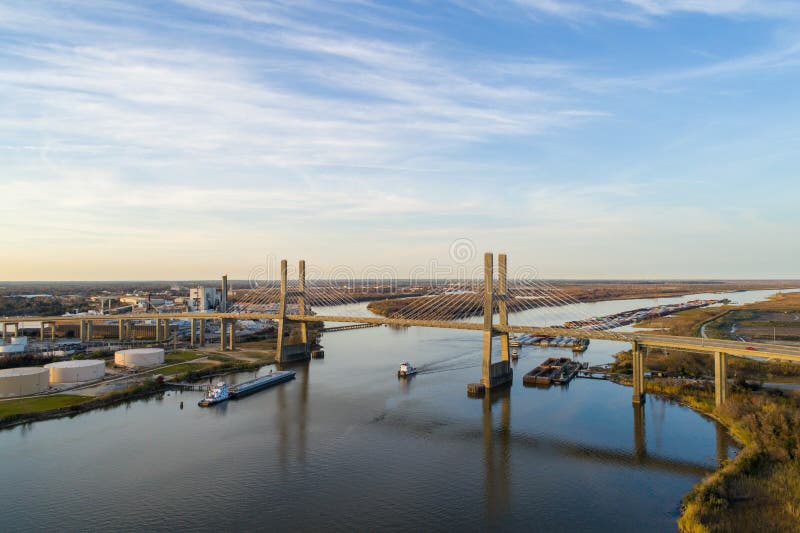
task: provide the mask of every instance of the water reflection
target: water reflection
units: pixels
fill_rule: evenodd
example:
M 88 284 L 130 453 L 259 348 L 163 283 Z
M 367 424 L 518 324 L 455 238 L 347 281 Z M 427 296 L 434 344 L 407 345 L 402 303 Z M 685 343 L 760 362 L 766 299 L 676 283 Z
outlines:
M 633 404 L 633 416 L 634 438 L 634 454 L 637 459 L 641 461 L 646 455 L 645 416 L 645 405 L 640 403 L 638 404 Z
M 297 461 L 301 464 L 305 464 L 307 449 L 307 429 L 310 370 L 310 361 L 303 361 L 299 362 L 277 365 L 278 370 L 292 370 L 296 372 L 295 380 L 299 383 L 300 387 L 276 387 L 277 407 L 275 419 L 278 438 L 278 456 L 282 471 L 286 474 L 289 468 L 293 449 Z M 293 435 L 296 435 L 296 445 L 293 444 Z
M 510 427 L 510 388 L 506 387 L 497 390 L 487 391 L 482 400 L 482 416 L 484 459 L 485 472 L 484 477 L 484 499 L 486 503 L 486 514 L 490 526 L 495 525 L 500 518 L 507 515 L 510 507 L 510 468 L 509 464 L 511 436 Z M 493 405 L 500 403 L 500 424 L 498 429 L 495 433 L 492 414 Z

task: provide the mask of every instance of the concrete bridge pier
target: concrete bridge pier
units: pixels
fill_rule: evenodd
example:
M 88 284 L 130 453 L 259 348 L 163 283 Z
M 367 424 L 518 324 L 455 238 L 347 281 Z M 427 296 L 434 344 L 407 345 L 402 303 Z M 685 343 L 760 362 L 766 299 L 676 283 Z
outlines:
M 87 321 L 84 320 L 80 320 L 80 325 L 79 329 L 80 339 L 81 343 L 86 343 L 87 341 Z
M 224 318 L 220 318 L 219 332 L 220 336 L 220 351 L 226 351 L 226 321 Z
M 200 322 L 199 341 L 199 346 L 201 347 L 205 346 L 205 337 L 206 323 L 206 319 L 200 319 L 199 322 Z
M 722 352 L 715 352 L 714 356 L 715 378 L 715 402 L 716 406 L 720 406 L 726 403 L 728 394 L 727 372 L 728 360 L 728 355 Z
M 124 324 L 124 320 L 120 319 L 118 321 L 118 341 L 122 342 L 124 339 L 124 329 L 125 325 Z
M 636 342 L 634 342 L 632 352 L 633 374 L 632 372 L 633 388 L 632 404 L 640 404 L 645 402 L 644 369 L 644 355 L 642 347 Z
M 484 388 L 489 389 L 510 384 L 513 378 L 513 371 L 510 365 L 509 345 L 507 332 L 500 333 L 495 330 L 493 324 L 494 283 L 493 278 L 493 254 L 487 252 L 484 256 L 484 310 L 482 367 L 481 384 Z M 500 263 L 498 295 L 503 308 L 506 308 L 505 296 L 505 286 L 507 277 L 505 255 Z M 501 337 L 501 349 L 506 350 L 501 355 L 501 361 L 492 364 L 492 337 L 499 333 Z M 506 309 L 505 320 L 507 325 L 507 309 Z
M 305 322 L 300 322 L 300 334 L 301 338 L 299 343 L 287 343 L 287 326 L 292 323 L 286 317 L 287 296 L 296 295 L 287 291 L 288 284 L 287 275 L 288 269 L 286 260 L 281 260 L 281 267 L 280 296 L 277 322 L 278 326 L 276 346 L 276 362 L 283 363 L 306 360 L 310 358 L 308 347 L 307 329 Z M 298 313 L 305 314 L 305 299 L 304 295 L 305 283 L 305 262 L 301 260 L 300 264 L 298 289 L 297 293 L 299 306 Z
M 195 347 L 197 334 L 197 320 L 193 317 L 190 321 L 190 330 L 189 347 Z
M 232 351 L 235 349 L 236 335 L 235 336 L 236 322 L 235 318 L 227 321 L 229 326 L 228 347 L 229 350 Z
M 305 289 L 305 260 L 299 260 L 298 277 L 298 314 L 304 316 L 306 312 Z M 307 323 L 304 321 L 299 323 L 300 329 L 300 339 L 303 346 L 304 352 L 309 352 L 309 344 Z

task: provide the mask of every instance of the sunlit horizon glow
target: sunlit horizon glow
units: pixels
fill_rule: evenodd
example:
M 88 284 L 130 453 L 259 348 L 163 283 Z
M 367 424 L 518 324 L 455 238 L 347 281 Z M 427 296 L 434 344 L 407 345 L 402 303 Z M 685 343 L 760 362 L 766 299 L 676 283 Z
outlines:
M 94 0 L 79 3 L 11 0 L 0 5 L 0 206 L 0 280 L 139 280 L 246 279 L 270 257 L 303 258 L 321 272 L 345 265 L 360 273 L 373 265 L 391 265 L 401 277 L 434 259 L 447 263 L 451 242 L 469 238 L 477 251 L 508 252 L 512 266 L 530 265 L 548 279 L 734 279 L 799 278 L 800 120 L 800 4 L 778 0 L 608 0 L 597 2 L 542 0 L 380 2 L 348 0 L 289 2 L 182 0 L 161 3 Z

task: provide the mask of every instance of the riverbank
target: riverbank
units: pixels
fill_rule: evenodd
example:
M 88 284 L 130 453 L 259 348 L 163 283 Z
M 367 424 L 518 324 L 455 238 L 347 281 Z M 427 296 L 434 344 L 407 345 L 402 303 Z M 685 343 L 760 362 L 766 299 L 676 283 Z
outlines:
M 166 390 L 165 386 L 153 380 L 148 380 L 130 386 L 120 391 L 108 393 L 97 397 L 73 395 L 57 395 L 37 397 L 5 402 L 0 402 L 0 429 L 3 429 L 33 422 L 72 416 L 93 410 L 112 406 L 121 403 L 146 397 Z
M 800 393 L 762 389 L 757 386 L 733 386 L 727 404 L 715 408 L 713 384 L 707 380 L 688 380 L 673 378 L 657 378 L 645 381 L 645 392 L 675 401 L 721 423 L 742 447 L 738 455 L 697 484 L 683 497 L 682 514 L 678 523 L 680 530 L 690 533 L 734 531 L 800 531 Z M 617 359 L 622 361 L 621 368 L 614 369 L 624 371 L 628 353 L 622 352 Z M 630 386 L 632 382 L 626 377 L 618 377 L 614 382 Z
M 166 366 L 149 370 L 144 373 L 132 375 L 130 380 L 139 380 L 122 389 L 98 394 L 94 396 L 70 393 L 44 395 L 0 402 L 0 429 L 38 421 L 72 416 L 93 410 L 107 407 L 161 393 L 169 389 L 162 379 L 155 379 L 156 375 L 169 376 L 172 381 L 194 382 L 211 377 L 247 371 L 253 371 L 276 361 L 273 354 L 260 343 L 241 353 L 232 352 L 220 353 L 210 352 L 206 356 L 197 351 L 181 350 L 169 354 L 166 358 Z M 96 386 L 101 387 L 107 383 L 100 382 Z M 196 362 L 202 358 L 204 362 Z

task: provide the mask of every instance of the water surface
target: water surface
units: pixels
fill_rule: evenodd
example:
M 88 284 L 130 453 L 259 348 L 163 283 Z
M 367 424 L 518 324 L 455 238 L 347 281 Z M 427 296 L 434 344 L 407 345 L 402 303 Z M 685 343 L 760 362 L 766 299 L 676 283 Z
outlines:
M 650 396 L 642 409 L 631 407 L 631 389 L 602 381 L 578 379 L 565 388 L 523 388 L 520 377 L 548 356 L 571 353 L 559 348 L 522 347 L 511 390 L 482 399 L 468 399 L 465 384 L 480 379 L 480 332 L 382 327 L 324 334 L 325 358 L 294 366 L 298 379 L 237 401 L 205 409 L 196 406 L 201 392 L 174 393 L 65 419 L 41 422 L 0 432 L 3 479 L 0 492 L 4 530 L 56 529 L 63 530 L 291 530 L 362 531 L 386 528 L 401 530 L 475 530 L 674 531 L 682 495 L 735 449 L 723 430 L 714 422 L 680 406 Z M 677 298 L 589 303 L 569 319 L 699 297 L 694 295 Z M 594 340 L 582 359 L 594 363 L 608 362 L 625 344 Z M 394 374 L 403 358 L 420 365 L 422 373 L 404 382 Z M 764 294 L 736 293 L 733 298 L 763 298 Z M 228 381 L 249 379 L 254 375 L 246 372 Z

